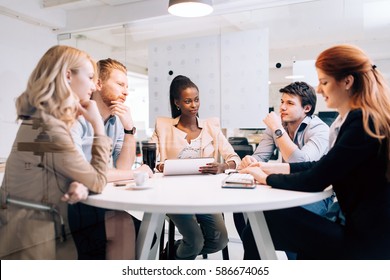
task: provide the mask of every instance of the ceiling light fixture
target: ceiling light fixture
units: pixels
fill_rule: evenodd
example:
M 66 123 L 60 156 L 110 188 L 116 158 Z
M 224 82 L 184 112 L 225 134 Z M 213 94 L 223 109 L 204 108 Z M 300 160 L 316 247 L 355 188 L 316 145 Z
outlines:
M 168 12 L 173 15 L 183 17 L 198 17 L 205 16 L 209 14 L 213 11 L 212 2 L 212 0 L 170 0 L 169 3 Z

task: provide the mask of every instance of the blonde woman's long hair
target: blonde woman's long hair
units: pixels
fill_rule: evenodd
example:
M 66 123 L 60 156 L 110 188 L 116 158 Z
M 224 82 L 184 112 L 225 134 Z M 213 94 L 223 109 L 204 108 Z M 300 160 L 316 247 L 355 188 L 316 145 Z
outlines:
M 16 103 L 17 114 L 19 119 L 32 116 L 38 109 L 61 120 L 68 126 L 72 124 L 76 118 L 79 101 L 77 94 L 72 91 L 67 78 L 67 72 L 77 73 L 78 69 L 84 64 L 86 60 L 91 62 L 95 70 L 95 79 L 96 77 L 96 64 L 87 53 L 73 47 L 61 45 L 57 45 L 50 48 L 42 57 L 33 71 L 29 78 L 26 90 L 17 98 Z
M 386 139 L 389 153 L 388 157 L 390 158 L 390 91 L 389 86 L 377 67 L 361 49 L 355 46 L 346 44 L 332 47 L 322 52 L 318 57 L 315 64 L 316 67 L 328 75 L 333 77 L 339 81 L 351 74 L 354 78 L 354 82 L 351 91 L 351 106 L 354 110 L 358 108 L 362 110 L 364 128 L 367 134 L 381 141 Z M 371 122 L 372 128 L 370 128 L 370 118 Z

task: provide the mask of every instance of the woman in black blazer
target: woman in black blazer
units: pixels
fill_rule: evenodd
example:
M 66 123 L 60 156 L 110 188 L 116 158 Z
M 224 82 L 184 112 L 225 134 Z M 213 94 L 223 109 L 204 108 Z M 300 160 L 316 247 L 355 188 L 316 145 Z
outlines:
M 322 52 L 316 60 L 316 67 L 319 80 L 317 91 L 322 94 L 328 107 L 337 109 L 339 116 L 331 127 L 330 144 L 331 150 L 317 162 L 284 164 L 283 168 L 288 174 L 270 174 L 276 171 L 263 163 L 256 163 L 241 171 L 252 174 L 258 182 L 281 189 L 314 192 L 321 191 L 331 184 L 336 194 L 340 207 L 345 216 L 345 224 L 340 224 L 314 214 L 300 207 L 264 212 L 276 250 L 297 252 L 299 259 L 390 259 L 390 191 L 389 176 L 390 92 L 383 77 L 363 51 L 351 45 L 338 45 Z M 243 231 L 244 259 L 258 259 L 259 255 L 256 248 L 250 226 Z

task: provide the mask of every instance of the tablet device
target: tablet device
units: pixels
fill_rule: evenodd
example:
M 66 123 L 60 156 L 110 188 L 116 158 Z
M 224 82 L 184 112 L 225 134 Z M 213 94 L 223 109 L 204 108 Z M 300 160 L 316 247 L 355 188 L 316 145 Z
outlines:
M 198 169 L 202 166 L 208 165 L 206 164 L 214 162 L 214 158 L 188 158 L 186 159 L 168 159 L 164 161 L 164 169 L 163 174 L 167 176 L 170 175 L 188 175 L 203 174 Z

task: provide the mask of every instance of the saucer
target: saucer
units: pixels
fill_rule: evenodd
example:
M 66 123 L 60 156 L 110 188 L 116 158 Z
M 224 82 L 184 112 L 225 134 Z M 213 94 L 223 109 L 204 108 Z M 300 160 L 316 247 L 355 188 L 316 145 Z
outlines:
M 149 189 L 153 187 L 150 185 L 142 185 L 138 186 L 134 184 L 135 185 L 127 186 L 128 187 L 124 190 L 138 190 Z

